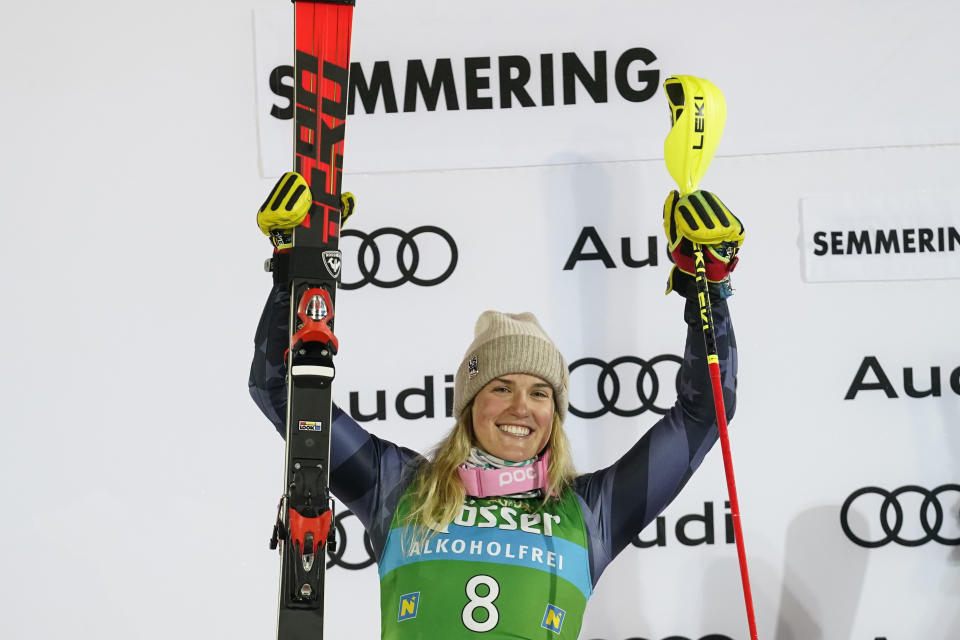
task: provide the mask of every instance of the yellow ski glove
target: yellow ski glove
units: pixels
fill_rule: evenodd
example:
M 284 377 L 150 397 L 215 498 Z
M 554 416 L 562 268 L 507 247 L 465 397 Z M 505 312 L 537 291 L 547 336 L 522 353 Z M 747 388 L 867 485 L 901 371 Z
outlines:
M 723 243 L 733 243 L 738 249 L 745 239 L 744 228 L 740 220 L 713 194 L 707 191 L 699 190 L 681 198 L 675 189 L 668 196 L 664 206 L 664 226 L 669 242 L 669 248 L 672 252 L 683 237 L 694 243 L 708 246 Z
M 281 176 L 257 213 L 257 223 L 262 232 L 270 237 L 277 251 L 288 249 L 292 246 L 292 229 L 301 224 L 309 211 L 312 199 L 309 187 L 302 176 L 294 172 L 287 172 Z
M 282 175 L 259 210 L 257 216 L 257 223 L 262 232 L 270 237 L 277 251 L 289 249 L 292 245 L 292 229 L 303 222 L 311 206 L 312 194 L 305 180 L 299 173 L 288 172 Z M 353 193 L 345 192 L 341 194 L 341 227 L 355 211 L 356 199 Z
M 675 264 L 668 278 L 666 293 L 674 290 L 686 297 L 696 296 L 695 278 L 696 272 L 693 243 L 700 244 L 703 252 L 706 276 L 711 293 L 723 299 L 733 294 L 729 276 L 739 261 L 737 253 L 745 238 L 744 228 L 740 220 L 712 193 L 700 190 L 682 198 L 677 191 L 671 191 L 664 204 L 664 227 L 671 256 Z

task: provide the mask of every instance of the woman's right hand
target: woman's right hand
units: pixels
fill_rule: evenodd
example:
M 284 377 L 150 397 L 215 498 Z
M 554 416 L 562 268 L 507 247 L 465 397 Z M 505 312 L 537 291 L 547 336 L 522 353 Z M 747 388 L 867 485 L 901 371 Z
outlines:
M 305 180 L 299 173 L 287 172 L 281 176 L 257 213 L 257 223 L 261 231 L 270 237 L 275 249 L 279 251 L 292 247 L 292 229 L 302 223 L 310 209 L 312 198 L 311 191 Z

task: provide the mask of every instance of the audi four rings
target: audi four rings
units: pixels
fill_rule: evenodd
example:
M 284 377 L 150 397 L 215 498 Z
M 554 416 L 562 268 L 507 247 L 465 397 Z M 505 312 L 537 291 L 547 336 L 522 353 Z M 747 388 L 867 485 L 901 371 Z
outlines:
M 571 378 L 576 369 L 585 366 L 594 366 L 600 369 L 597 379 L 596 388 L 601 407 L 595 410 L 586 410 L 575 407 L 571 400 L 569 407 L 569 413 L 581 418 L 595 418 L 610 413 L 622 417 L 634 417 L 648 410 L 659 415 L 666 414 L 670 406 L 657 406 L 656 402 L 660 388 L 660 380 L 654 367 L 661 362 L 671 362 L 682 365 L 682 358 L 672 354 L 661 354 L 647 361 L 635 356 L 623 356 L 613 359 L 609 363 L 597 358 L 589 357 L 582 358 L 572 363 L 569 367 Z M 635 382 L 628 387 L 636 391 L 636 400 L 625 407 L 618 406 L 621 390 L 621 381 L 616 369 L 621 365 L 629 363 L 640 367 Z M 608 381 L 613 385 L 608 396 L 607 387 Z M 645 390 L 645 382 L 649 378 L 649 388 Z M 590 385 L 583 385 L 585 389 Z
M 960 517 L 956 505 L 956 500 L 947 504 L 941 500 L 941 495 L 948 492 L 960 493 L 960 484 L 945 484 L 931 490 L 915 485 L 909 485 L 890 491 L 877 487 L 864 487 L 853 492 L 843 503 L 840 514 L 840 523 L 844 533 L 851 541 L 860 546 L 870 548 L 880 547 L 892 542 L 909 547 L 917 546 L 933 541 L 946 545 L 960 545 L 960 537 L 949 537 L 941 535 L 946 513 L 955 523 Z M 875 540 L 867 540 L 857 535 L 849 524 L 850 509 L 860 497 L 873 493 L 884 499 L 876 513 L 868 513 L 868 517 L 875 518 L 885 535 Z M 917 519 L 926 535 L 914 538 L 907 538 L 900 536 L 905 519 L 904 509 L 899 500 L 900 496 L 909 493 L 919 494 L 923 499 L 917 513 L 910 513 L 908 517 Z
M 341 281 L 341 288 L 347 290 L 356 289 L 366 284 L 371 284 L 383 288 L 393 288 L 408 282 L 421 286 L 431 286 L 444 282 L 453 272 L 458 262 L 458 248 L 453 238 L 447 231 L 435 226 L 423 225 L 406 232 L 396 227 L 384 227 L 368 233 L 352 229 L 344 229 L 341 233 L 341 238 L 356 237 L 361 239 L 357 255 L 356 264 L 362 275 L 361 279 L 354 282 Z M 447 243 L 450 252 L 449 265 L 436 277 L 425 277 L 417 274 L 420 264 L 420 250 L 414 239 L 423 234 L 434 234 Z M 376 242 L 379 237 L 392 234 L 400 239 L 396 252 L 396 262 L 401 276 L 391 280 L 385 280 L 377 277 L 381 264 L 381 254 Z M 409 253 L 409 264 L 406 262 Z M 368 266 L 368 255 L 371 261 Z
M 352 511 L 344 509 L 338 512 L 334 520 L 336 531 L 336 545 L 332 549 L 328 544 L 327 551 L 328 557 L 327 568 L 338 566 L 348 570 L 360 570 L 370 566 L 376 562 L 369 534 L 364 529 L 363 534 L 363 546 L 366 554 L 358 560 L 352 561 L 344 559 L 348 546 L 348 537 L 343 522 L 346 517 L 354 515 Z

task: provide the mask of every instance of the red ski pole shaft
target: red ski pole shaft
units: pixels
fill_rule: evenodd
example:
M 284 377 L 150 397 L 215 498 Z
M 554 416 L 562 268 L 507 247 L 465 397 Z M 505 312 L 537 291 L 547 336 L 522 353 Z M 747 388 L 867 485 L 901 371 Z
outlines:
M 731 513 L 744 596 L 748 624 L 751 640 L 758 640 L 746 555 L 741 524 L 740 512 L 736 489 L 723 395 L 711 301 L 708 286 L 702 248 L 699 244 L 694 243 L 694 249 L 699 307 L 716 414 Z

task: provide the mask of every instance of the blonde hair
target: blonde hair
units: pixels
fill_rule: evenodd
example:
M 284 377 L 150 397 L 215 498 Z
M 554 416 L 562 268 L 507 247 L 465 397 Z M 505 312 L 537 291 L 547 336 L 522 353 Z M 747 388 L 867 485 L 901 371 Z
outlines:
M 445 530 L 459 514 L 466 498 L 465 489 L 457 473 L 457 468 L 466 461 L 471 449 L 476 443 L 472 421 L 472 402 L 463 410 L 452 431 L 434 448 L 430 460 L 420 468 L 414 481 L 411 493 L 411 507 L 405 522 L 412 530 L 413 542 L 421 544 L 437 532 Z M 547 486 L 541 506 L 558 498 L 561 493 L 571 485 L 577 474 L 573 462 L 569 442 L 563 430 L 559 414 L 554 412 L 551 432 L 546 447 L 550 452 L 547 474 Z

